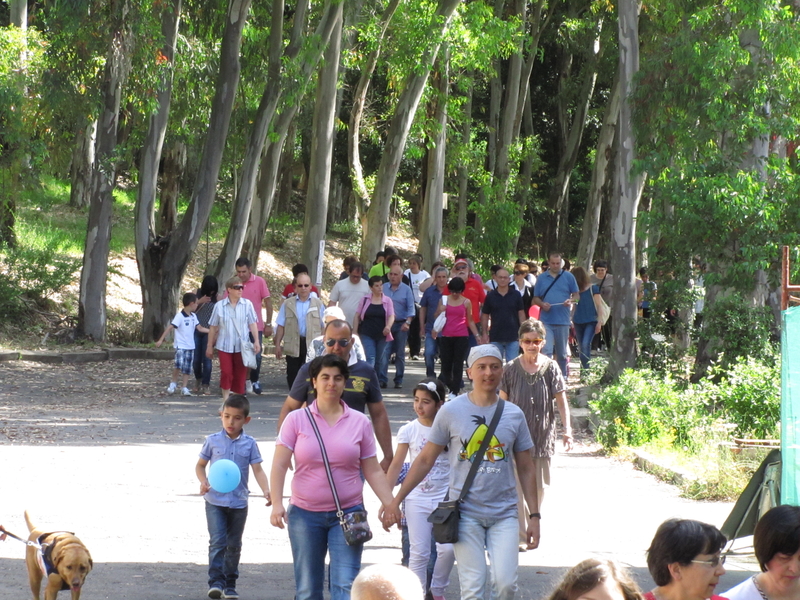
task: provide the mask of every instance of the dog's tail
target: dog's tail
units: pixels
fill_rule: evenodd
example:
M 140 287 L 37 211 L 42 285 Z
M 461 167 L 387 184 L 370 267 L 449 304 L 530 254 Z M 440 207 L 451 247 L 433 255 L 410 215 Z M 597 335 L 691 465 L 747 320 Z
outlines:
M 25 510 L 24 515 L 25 519 L 29 532 L 33 531 L 36 528 L 34 524 L 33 524 L 29 514 L 27 510 Z

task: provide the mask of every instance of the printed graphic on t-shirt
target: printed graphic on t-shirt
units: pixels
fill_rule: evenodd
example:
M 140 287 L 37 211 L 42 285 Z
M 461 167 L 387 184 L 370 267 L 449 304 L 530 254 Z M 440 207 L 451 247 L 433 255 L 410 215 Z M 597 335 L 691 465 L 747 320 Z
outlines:
M 488 427 L 485 417 L 477 415 L 472 415 L 473 422 L 478 425 L 468 440 L 462 440 L 462 445 L 458 457 L 459 461 L 465 461 L 474 462 L 481 445 L 488 431 Z M 493 463 L 508 460 L 508 455 L 504 449 L 505 444 L 500 443 L 497 437 L 493 435 L 486 452 L 483 461 L 488 461 Z
M 368 382 L 368 379 L 361 377 L 351 377 L 352 389 L 346 391 L 354 391 L 362 394 L 365 390 Z

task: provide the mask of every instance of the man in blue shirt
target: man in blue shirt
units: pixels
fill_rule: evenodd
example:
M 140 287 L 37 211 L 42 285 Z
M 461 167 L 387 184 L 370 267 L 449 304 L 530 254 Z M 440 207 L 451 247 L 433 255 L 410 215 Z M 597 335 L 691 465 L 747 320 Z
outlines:
M 574 277 L 570 272 L 562 270 L 562 257 L 560 252 L 551 252 L 548 257 L 548 270 L 538 277 L 535 285 L 533 303 L 541 308 L 540 319 L 545 326 L 546 335 L 543 354 L 556 360 L 565 378 L 567 377 L 567 362 L 571 306 L 579 297 L 579 291 L 577 283 Z
M 402 282 L 402 267 L 396 264 L 390 268 L 388 274 L 389 282 L 383 285 L 383 294 L 392 299 L 395 315 L 395 320 L 391 330 L 394 340 L 386 344 L 383 356 L 379 357 L 378 376 L 381 383 L 385 385 L 388 383 L 388 362 L 392 353 L 396 355 L 395 364 L 396 372 L 394 380 L 396 390 L 402 387 L 405 365 L 405 348 L 411 323 L 414 319 L 416 314 L 413 293 L 410 287 Z
M 431 335 L 435 318 L 435 314 L 444 291 L 448 282 L 448 269 L 442 266 L 433 270 L 433 284 L 424 291 L 420 304 L 420 335 L 424 340 L 425 346 L 424 353 L 427 377 L 435 377 L 435 359 L 438 349 L 437 340 Z

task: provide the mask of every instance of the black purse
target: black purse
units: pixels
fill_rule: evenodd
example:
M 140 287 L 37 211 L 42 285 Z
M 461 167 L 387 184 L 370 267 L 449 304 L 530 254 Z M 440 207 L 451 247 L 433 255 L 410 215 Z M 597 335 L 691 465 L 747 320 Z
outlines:
M 499 399 L 493 417 L 469 471 L 458 500 L 450 500 L 446 499 L 438 504 L 437 508 L 430 514 L 427 520 L 433 525 L 432 532 L 434 539 L 437 543 L 454 543 L 458 541 L 458 535 L 460 516 L 460 506 L 467 494 L 472 484 L 498 424 L 504 408 L 505 400 Z
M 336 514 L 343 531 L 345 540 L 348 545 L 353 546 L 362 544 L 372 539 L 373 535 L 369 527 L 366 510 L 358 510 L 345 514 L 342 509 L 340 503 L 336 490 L 325 447 L 318 428 L 309 408 L 306 406 L 305 411 L 311 423 L 320 446 L 322 456 L 326 471 L 327 476 L 337 510 Z

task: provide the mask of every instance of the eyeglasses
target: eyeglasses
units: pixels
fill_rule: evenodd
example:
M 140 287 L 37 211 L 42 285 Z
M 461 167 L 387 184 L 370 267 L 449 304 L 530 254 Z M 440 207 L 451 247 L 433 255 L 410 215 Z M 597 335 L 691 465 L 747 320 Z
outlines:
M 231 287 L 231 289 L 240 291 L 243 290 L 244 286 L 242 285 L 235 285 Z
M 540 338 L 536 338 L 538 339 L 521 339 L 520 338 L 519 343 L 525 345 L 537 344 L 541 344 L 544 340 Z
M 338 343 L 341 348 L 345 348 L 350 344 L 351 340 L 344 338 L 339 340 L 333 339 L 329 339 L 324 342 L 329 347 L 333 347 Z
M 708 565 L 714 568 L 718 567 L 720 565 L 725 563 L 726 556 L 722 555 L 717 555 L 708 560 L 692 560 L 689 562 Z

